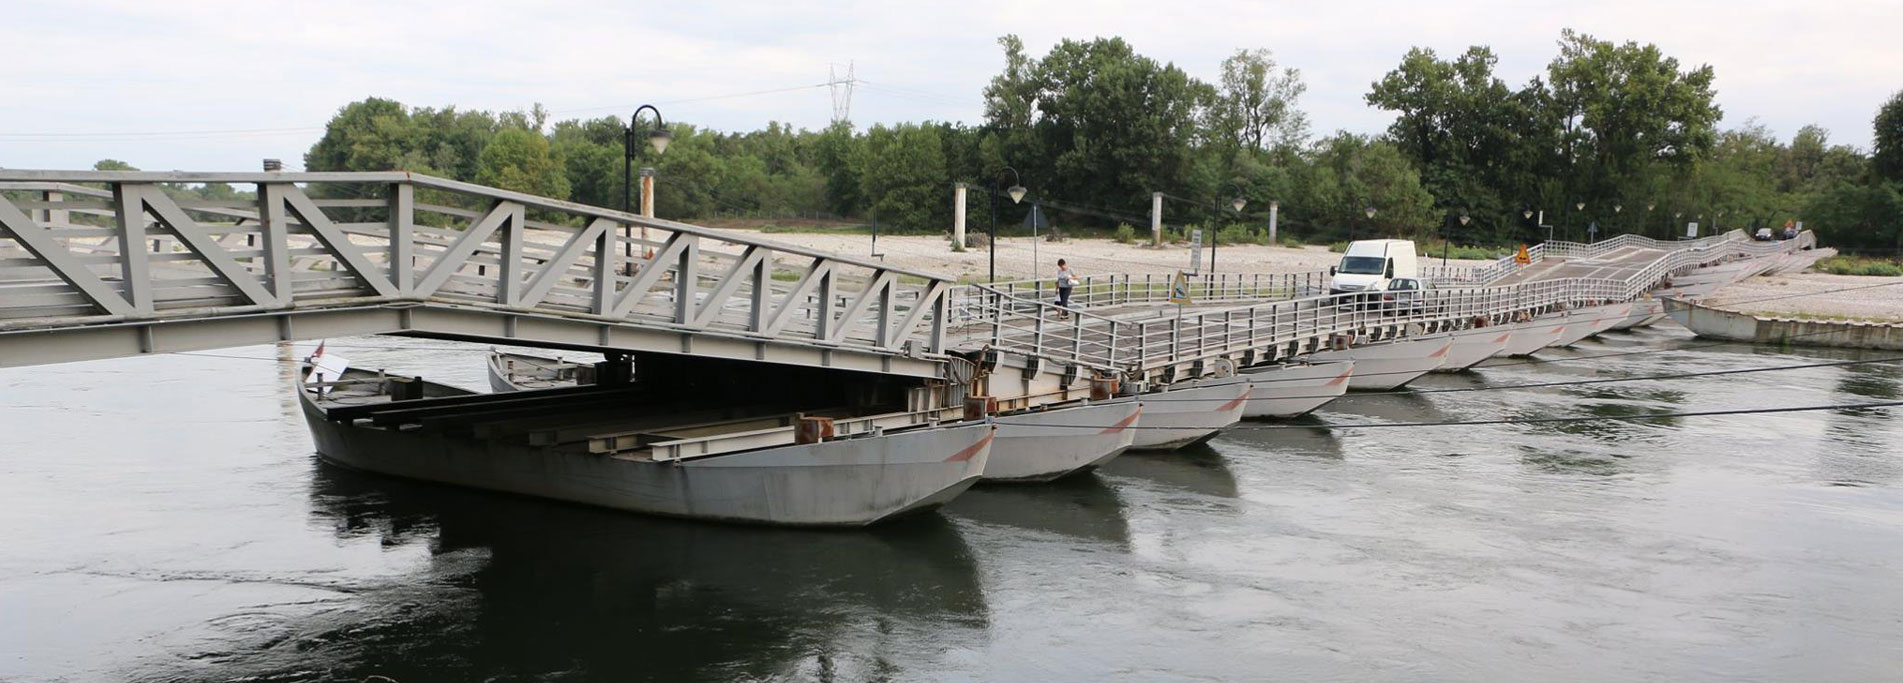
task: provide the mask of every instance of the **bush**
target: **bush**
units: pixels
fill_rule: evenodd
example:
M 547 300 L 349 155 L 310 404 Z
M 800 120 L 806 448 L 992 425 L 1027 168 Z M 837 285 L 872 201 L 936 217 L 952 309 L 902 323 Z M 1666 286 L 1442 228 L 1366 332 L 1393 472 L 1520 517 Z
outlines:
M 1292 236 L 1284 236 L 1280 238 L 1280 245 L 1286 248 L 1297 249 L 1302 248 L 1306 245 L 1299 239 Z
M 1903 265 L 1883 260 L 1851 256 L 1837 256 L 1821 260 L 1813 267 L 1817 270 L 1826 273 L 1842 275 L 1892 277 L 1903 276 Z
M 1119 223 L 1115 230 L 1114 237 L 1116 242 L 1123 244 L 1133 244 L 1136 239 L 1135 229 L 1127 223 Z
M 1349 244 L 1347 241 L 1337 241 L 1329 244 L 1329 251 L 1336 253 L 1341 253 L 1345 252 Z
M 1230 225 L 1219 230 L 1217 243 L 1234 245 L 1239 244 L 1261 244 L 1266 243 L 1266 229 L 1259 231 L 1253 230 L 1247 226 L 1241 225 Z
M 1493 260 L 1505 255 L 1507 251 L 1494 248 L 1470 245 L 1452 245 L 1446 252 L 1449 259 L 1478 260 Z M 1420 245 L 1420 255 L 1424 257 L 1431 256 L 1439 258 L 1446 244 L 1442 242 L 1433 242 Z

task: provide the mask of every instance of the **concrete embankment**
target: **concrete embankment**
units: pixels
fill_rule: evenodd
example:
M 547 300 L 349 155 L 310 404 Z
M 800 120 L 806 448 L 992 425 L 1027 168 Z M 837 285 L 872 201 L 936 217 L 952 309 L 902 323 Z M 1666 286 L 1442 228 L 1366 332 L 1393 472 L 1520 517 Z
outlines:
M 1903 325 L 1876 322 L 1815 320 L 1779 317 L 1766 317 L 1667 299 L 1665 307 L 1673 319 L 1702 337 L 1766 344 L 1820 346 L 1892 350 L 1903 350 Z

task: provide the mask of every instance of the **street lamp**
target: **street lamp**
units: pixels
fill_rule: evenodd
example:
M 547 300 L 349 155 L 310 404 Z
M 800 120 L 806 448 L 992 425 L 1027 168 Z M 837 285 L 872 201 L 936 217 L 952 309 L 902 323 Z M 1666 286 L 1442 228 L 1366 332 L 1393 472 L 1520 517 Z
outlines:
M 1584 220 L 1583 215 L 1583 209 L 1586 204 L 1582 201 L 1578 201 L 1575 203 L 1576 213 L 1576 225 L 1579 220 Z M 1582 233 L 1583 231 L 1583 225 L 1582 227 Z
M 664 153 L 673 136 L 666 128 L 661 113 L 653 106 L 644 104 L 637 108 L 631 116 L 629 126 L 624 132 L 624 198 L 622 210 L 627 213 L 634 213 L 632 195 L 632 166 L 638 150 L 636 128 L 641 112 L 645 110 L 653 112 L 656 123 L 656 127 L 644 135 L 657 156 Z M 624 225 L 624 274 L 632 275 L 633 243 L 632 223 Z
M 1451 242 L 1451 235 L 1443 235 L 1443 261 L 1442 265 L 1444 271 L 1448 264 L 1448 254 Z M 1462 214 L 1457 218 L 1462 227 L 1468 226 L 1471 218 L 1467 211 L 1463 210 Z
M 1216 252 L 1220 227 L 1212 222 L 1210 236 L 1211 269 L 1212 274 L 1216 269 Z M 1230 205 L 1236 213 L 1239 219 L 1242 210 L 1246 205 L 1246 200 L 1239 195 L 1231 201 Z
M 1028 191 L 1020 183 L 1021 179 L 1017 171 L 1013 167 L 1005 166 L 999 173 L 996 186 L 1009 195 L 1014 204 L 1020 203 Z M 989 255 L 989 282 L 996 283 L 996 252 L 998 237 L 997 194 L 995 191 L 990 193 L 991 214 Z M 1012 179 L 1012 185 L 1004 187 L 1004 171 L 1009 171 Z

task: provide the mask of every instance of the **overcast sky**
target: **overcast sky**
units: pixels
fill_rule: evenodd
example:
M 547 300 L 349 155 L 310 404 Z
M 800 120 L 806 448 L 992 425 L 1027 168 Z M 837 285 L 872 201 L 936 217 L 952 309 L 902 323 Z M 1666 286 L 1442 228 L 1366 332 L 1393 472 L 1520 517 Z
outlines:
M 295 169 L 329 117 L 344 103 L 374 95 L 417 105 L 520 110 L 541 102 L 557 119 L 627 113 L 640 103 L 657 103 L 668 119 L 743 131 L 776 120 L 816 129 L 832 116 L 826 87 L 829 65 L 853 62 L 862 84 L 853 94 L 851 117 L 859 124 L 930 119 L 980 122 L 980 89 L 1003 65 L 996 37 L 1015 32 L 1037 56 L 1061 39 L 1122 36 L 1140 52 L 1214 82 L 1221 59 L 1238 48 L 1270 48 L 1280 63 L 1301 69 L 1310 89 L 1301 103 L 1316 131 L 1379 132 L 1392 116 L 1365 106 L 1364 93 L 1414 45 L 1448 56 L 1480 43 L 1500 55 L 1498 75 L 1517 88 L 1552 60 L 1561 28 L 1570 27 L 1604 39 L 1655 43 L 1686 65 L 1712 64 L 1726 128 L 1755 117 L 1784 139 L 1809 122 L 1827 127 L 1834 142 L 1868 148 L 1872 116 L 1885 97 L 1903 87 L 1903 0 L 1515 2 L 1258 2 L 1140 1 L 965 3 L 861 2 L 463 3 L 101 0 L 9 3 L 0 30 L 6 98 L 0 100 L 0 167 L 80 169 L 109 156 L 146 169 L 251 170 L 265 157 L 278 157 Z

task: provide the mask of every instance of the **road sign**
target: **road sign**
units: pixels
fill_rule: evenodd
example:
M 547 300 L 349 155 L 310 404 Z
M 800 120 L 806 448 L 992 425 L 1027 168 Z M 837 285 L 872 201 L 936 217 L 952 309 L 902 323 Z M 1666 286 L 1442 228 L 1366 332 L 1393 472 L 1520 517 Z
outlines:
M 1202 244 L 1202 232 L 1199 228 L 1190 232 L 1190 273 L 1198 273 L 1201 260 Z
M 1193 303 L 1190 292 L 1189 273 L 1184 271 L 1178 271 L 1171 285 L 1169 302 L 1181 305 Z
M 1695 222 L 1688 222 L 1686 230 L 1686 237 L 1691 238 L 1697 237 L 1699 225 Z

